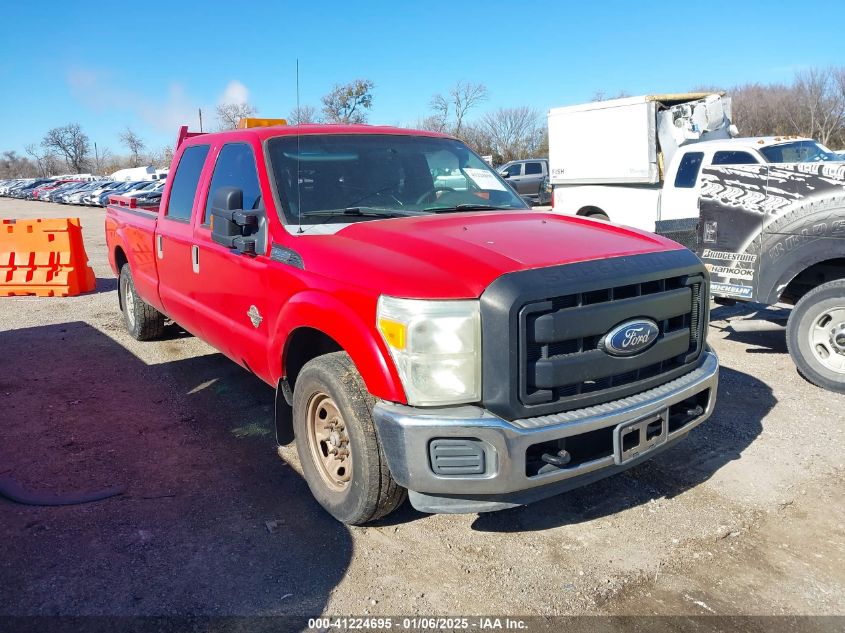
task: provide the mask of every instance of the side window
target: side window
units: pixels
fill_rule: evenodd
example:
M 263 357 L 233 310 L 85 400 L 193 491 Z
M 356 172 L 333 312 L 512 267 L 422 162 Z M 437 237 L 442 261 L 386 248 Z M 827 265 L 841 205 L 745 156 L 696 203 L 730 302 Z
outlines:
M 525 175 L 537 175 L 542 174 L 542 166 L 540 163 L 533 162 L 525 164 Z
M 714 154 L 712 165 L 730 165 L 753 164 L 758 164 L 758 162 L 750 153 L 742 151 L 719 151 Z
M 197 145 L 185 149 L 178 164 L 171 188 L 166 217 L 176 220 L 185 221 L 190 221 L 192 209 L 196 193 L 198 183 L 206 157 L 210 149 L 210 145 Z
M 703 160 L 704 152 L 691 152 L 684 155 L 680 162 L 674 184 L 675 188 L 692 188 L 695 186 L 700 168 Z
M 522 169 L 522 164 L 518 163 L 508 167 L 507 169 L 503 171 L 502 176 L 506 175 L 509 177 L 520 176 Z
M 215 192 L 222 187 L 235 187 L 242 190 L 244 210 L 258 208 L 261 203 L 261 194 L 253 151 L 249 145 L 242 143 L 229 143 L 222 148 L 217 159 L 208 193 L 203 221 L 204 225 L 210 224 L 211 209 Z

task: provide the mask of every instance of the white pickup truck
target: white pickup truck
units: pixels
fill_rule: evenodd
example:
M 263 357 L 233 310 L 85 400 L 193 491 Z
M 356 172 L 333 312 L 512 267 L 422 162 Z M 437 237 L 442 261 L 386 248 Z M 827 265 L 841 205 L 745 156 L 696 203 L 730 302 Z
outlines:
M 679 148 L 675 153 L 665 173 L 665 178 L 661 186 L 647 187 L 613 185 L 555 188 L 554 210 L 567 213 L 592 216 L 659 233 L 692 247 L 699 216 L 699 200 L 704 182 L 702 176 L 704 168 L 716 166 L 806 163 L 842 160 L 813 139 L 797 137 L 745 137 L 701 142 Z

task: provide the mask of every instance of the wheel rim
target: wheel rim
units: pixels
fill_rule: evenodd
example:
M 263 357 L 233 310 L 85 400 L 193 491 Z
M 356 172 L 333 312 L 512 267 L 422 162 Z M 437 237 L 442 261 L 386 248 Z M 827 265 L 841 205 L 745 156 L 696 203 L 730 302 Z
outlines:
M 827 309 L 815 318 L 809 332 L 809 339 L 810 347 L 816 360 L 828 369 L 841 374 L 845 374 L 845 306 Z
M 125 314 L 130 327 L 134 327 L 135 323 L 135 317 L 134 313 L 135 301 L 134 295 L 131 286 L 128 282 L 128 279 L 124 278 L 123 285 L 124 311 Z
M 337 406 L 331 397 L 323 392 L 312 395 L 306 414 L 307 418 L 308 442 L 312 459 L 323 481 L 329 488 L 339 491 L 347 488 L 352 474 L 352 458 L 350 441 L 344 420 Z

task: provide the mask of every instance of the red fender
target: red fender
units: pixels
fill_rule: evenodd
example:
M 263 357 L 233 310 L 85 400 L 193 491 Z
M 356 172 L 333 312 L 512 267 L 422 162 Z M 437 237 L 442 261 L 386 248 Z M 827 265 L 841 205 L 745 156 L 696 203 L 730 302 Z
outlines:
M 399 403 L 407 402 L 396 368 L 375 325 L 375 304 L 372 305 L 373 323 L 367 323 L 346 304 L 323 292 L 309 290 L 297 294 L 284 305 L 277 321 L 277 329 L 270 341 L 268 352 L 273 381 L 277 382 L 282 376 L 284 363 L 283 350 L 291 334 L 298 328 L 307 327 L 320 331 L 333 339 L 349 354 L 363 378 L 369 392 L 375 397 Z

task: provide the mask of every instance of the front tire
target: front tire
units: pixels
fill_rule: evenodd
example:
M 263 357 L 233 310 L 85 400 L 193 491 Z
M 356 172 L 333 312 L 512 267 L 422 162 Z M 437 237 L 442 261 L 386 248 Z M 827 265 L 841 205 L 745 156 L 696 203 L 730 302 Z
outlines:
M 795 306 L 788 320 L 786 336 L 788 350 L 800 373 L 814 385 L 836 392 L 845 393 L 845 280 L 836 280 L 819 286 L 806 294 Z
M 129 265 L 125 263 L 120 270 L 118 287 L 120 304 L 125 327 L 130 335 L 137 340 L 142 341 L 152 340 L 161 336 L 164 328 L 164 315 L 143 300 L 137 293 Z
M 317 501 L 334 517 L 345 524 L 360 525 L 385 516 L 397 508 L 404 500 L 406 491 L 396 483 L 389 471 L 372 419 L 373 400 L 351 359 L 345 352 L 334 352 L 313 359 L 306 364 L 297 377 L 294 390 L 293 420 L 297 449 L 306 482 Z

